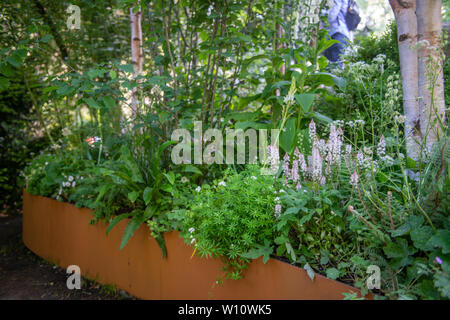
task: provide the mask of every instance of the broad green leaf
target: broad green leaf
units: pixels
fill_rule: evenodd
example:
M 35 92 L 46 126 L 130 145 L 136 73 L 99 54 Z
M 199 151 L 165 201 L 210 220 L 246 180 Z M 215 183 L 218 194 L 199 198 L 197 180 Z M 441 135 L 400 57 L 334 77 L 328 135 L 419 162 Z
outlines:
M 162 154 L 162 153 L 165 149 L 171 145 L 175 144 L 179 144 L 178 143 L 177 141 L 168 141 L 160 145 L 159 149 L 158 147 L 157 158 L 160 159 Z
M 166 191 L 164 192 L 172 193 L 173 189 L 172 185 L 165 183 L 167 184 L 165 184 L 161 186 L 161 190 Z
M 326 270 L 326 274 L 328 278 L 335 280 L 339 277 L 339 270 L 338 270 L 335 268 L 329 268 Z
M 429 242 L 430 238 L 432 237 L 434 233 L 433 229 L 429 226 L 422 226 L 422 227 L 414 229 L 410 231 L 410 235 L 415 247 L 425 251 L 429 251 L 433 249 L 433 247 Z
M 92 79 L 93 79 L 97 77 L 102 77 L 107 71 L 108 70 L 100 69 L 90 69 L 88 72 L 88 76 Z
M 192 165 L 185 165 L 184 170 L 182 171 L 186 172 L 190 172 L 195 174 L 199 174 L 201 175 L 203 174 L 202 171 L 201 171 L 196 167 Z
M 418 250 L 408 246 L 408 241 L 402 238 L 399 238 L 396 243 L 392 242 L 385 246 L 383 250 L 388 258 L 392 258 L 390 265 L 395 269 L 396 269 L 410 265 L 413 261 L 412 255 Z
M 1 77 L 0 78 L 0 90 L 5 90 L 10 86 L 10 82 L 7 78 Z
M 167 173 L 164 173 L 164 175 L 167 179 L 171 185 L 173 185 L 175 181 L 175 176 L 173 172 L 171 171 Z
M 407 234 L 412 230 L 419 228 L 423 223 L 425 219 L 421 216 L 413 215 L 409 215 L 406 220 L 404 224 L 399 227 L 395 230 L 392 231 L 391 234 L 394 238 L 395 237 L 401 236 Z
M 105 106 L 106 106 L 107 109 L 113 109 L 115 106 L 115 101 L 112 97 L 108 96 L 104 96 L 106 97 L 103 97 L 103 101 Z
M 305 224 L 303 223 L 310 221 L 314 214 L 314 212 L 311 213 L 304 216 L 300 219 L 299 224 L 300 225 Z
M 296 94 L 295 97 L 295 98 L 302 108 L 304 112 L 305 113 L 309 113 L 311 109 L 312 104 L 314 101 L 314 97 L 316 96 L 312 93 L 304 93 L 300 94 Z
M 128 64 L 126 65 L 120 65 L 119 64 L 118 69 L 125 72 L 132 73 L 134 72 L 134 69 L 132 64 Z
M 256 259 L 262 256 L 263 256 L 263 263 L 265 264 L 269 260 L 270 256 L 273 252 L 273 246 L 269 246 L 267 242 L 263 247 L 263 245 L 259 245 L 255 248 L 250 250 L 246 253 L 242 254 L 242 257 L 252 259 Z
M 306 270 L 307 274 L 310 278 L 313 282 L 314 281 L 315 273 L 314 271 L 309 264 L 310 263 L 306 263 L 304 267 L 304 270 Z
M 156 212 L 155 208 L 153 206 L 149 205 L 150 206 L 147 206 L 144 212 L 144 215 L 146 219 L 150 219 Z
M 112 228 L 116 225 L 122 220 L 130 216 L 130 213 L 125 213 L 123 214 L 122 214 L 113 218 L 113 219 L 109 224 L 106 230 L 106 234 L 108 235 Z
M 443 297 L 450 299 L 450 282 L 448 274 L 442 273 L 436 273 L 434 277 L 434 284 Z
M 438 230 L 436 234 L 430 240 L 430 244 L 436 247 L 441 247 L 444 254 L 446 254 L 450 253 L 450 230 Z
M 246 129 L 251 128 L 256 130 L 263 129 L 268 129 L 269 127 L 270 126 L 266 123 L 261 123 L 253 121 L 244 121 L 240 122 L 237 122 L 235 125 L 235 129 L 241 129 L 245 131 Z
M 296 119 L 292 118 L 290 118 L 286 123 L 285 128 L 286 129 L 281 132 L 279 142 L 284 151 L 290 153 L 294 150 L 296 137 Z
M 155 239 L 160 247 L 162 251 L 163 257 L 164 258 L 168 257 L 167 256 L 167 250 L 165 244 L 165 240 L 163 234 L 158 234 L 155 238 Z
M 329 263 L 329 252 L 325 251 L 321 254 L 320 264 L 325 265 Z
M 128 198 L 133 204 L 139 196 L 139 192 L 137 191 L 131 191 L 133 192 L 129 192 L 128 194 Z
M 110 186 L 107 184 L 106 184 L 102 186 L 99 190 L 98 196 L 97 197 L 95 203 L 98 203 L 100 200 L 106 193 L 108 191 Z
M 139 227 L 145 220 L 145 219 L 144 215 L 138 215 L 131 219 L 126 228 L 125 229 L 124 234 L 122 238 L 120 249 L 120 250 L 124 247 L 135 232 Z
M 20 57 L 14 55 L 10 55 L 6 60 L 9 64 L 17 68 L 19 68 L 22 64 L 22 59 L 21 61 Z
M 0 65 L 0 73 L 4 75 L 6 77 L 13 77 L 15 73 L 15 71 L 11 66 L 11 65 L 5 62 L 1 64 Z
M 152 188 L 148 187 L 146 187 L 143 192 L 143 198 L 146 205 L 148 205 L 150 203 L 152 195 Z
M 92 98 L 86 98 L 82 100 L 84 101 L 84 102 L 88 104 L 88 106 L 94 109 L 100 109 L 100 105 Z
M 286 242 L 285 244 L 287 251 L 287 253 L 291 255 L 291 261 L 295 262 L 297 260 L 295 252 L 291 244 L 289 243 L 291 242 Z
M 324 124 L 330 124 L 333 120 L 330 118 L 318 112 L 314 112 L 313 114 L 313 118 L 318 121 Z

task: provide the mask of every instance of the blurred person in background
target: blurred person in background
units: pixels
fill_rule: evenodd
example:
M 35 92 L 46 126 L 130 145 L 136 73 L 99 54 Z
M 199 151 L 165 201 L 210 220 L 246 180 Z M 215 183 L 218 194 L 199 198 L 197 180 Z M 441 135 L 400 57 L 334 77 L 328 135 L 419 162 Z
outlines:
M 343 65 L 341 60 L 340 62 L 340 57 L 351 38 L 351 32 L 355 30 L 361 19 L 359 15 L 357 4 L 354 0 L 333 0 L 333 4 L 328 13 L 328 20 L 329 24 L 328 31 L 331 38 L 338 41 L 325 51 L 324 54 L 328 59 L 329 61 L 337 63 L 342 67 Z

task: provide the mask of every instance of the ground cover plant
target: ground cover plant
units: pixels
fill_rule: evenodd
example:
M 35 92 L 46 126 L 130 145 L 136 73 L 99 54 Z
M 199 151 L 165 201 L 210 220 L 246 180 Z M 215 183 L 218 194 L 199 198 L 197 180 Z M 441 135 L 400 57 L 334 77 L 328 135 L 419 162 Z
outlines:
M 85 1 L 77 3 L 82 19 L 69 2 L 39 1 L 3 1 L 0 7 L 4 30 L 0 35 L 0 89 L 2 160 L 15 168 L 0 171 L 1 190 L 15 192 L 5 198 L 5 208 L 18 201 L 21 187 L 30 193 L 93 209 L 92 224 L 106 220 L 109 233 L 121 220 L 128 219 L 119 250 L 123 249 L 141 224 L 147 226 L 166 257 L 164 233 L 177 230 L 195 255 L 223 260 L 224 269 L 218 272 L 218 281 L 227 278 L 237 281 L 245 276 L 246 269 L 253 259 L 279 259 L 305 269 L 312 280 L 318 274 L 358 287 L 364 296 L 372 292 L 377 299 L 450 299 L 449 141 L 445 101 L 448 93 L 449 61 L 442 52 L 448 41 L 444 33 L 438 39 L 423 39 L 409 48 L 422 66 L 416 74 L 417 95 L 410 99 L 411 78 L 405 77 L 404 48 L 399 40 L 403 21 L 392 21 L 381 35 L 356 37 L 343 56 L 343 66 L 330 63 L 323 53 L 337 41 L 331 40 L 326 30 L 330 1 L 217 1 L 195 0 L 161 1 Z M 411 100 L 426 117 L 411 119 Z M 219 140 L 234 129 L 237 143 Z M 379 283 L 371 282 L 374 270 L 380 270 Z M 184 152 L 182 161 L 174 161 L 175 150 Z M 346 299 L 357 298 L 347 293 Z

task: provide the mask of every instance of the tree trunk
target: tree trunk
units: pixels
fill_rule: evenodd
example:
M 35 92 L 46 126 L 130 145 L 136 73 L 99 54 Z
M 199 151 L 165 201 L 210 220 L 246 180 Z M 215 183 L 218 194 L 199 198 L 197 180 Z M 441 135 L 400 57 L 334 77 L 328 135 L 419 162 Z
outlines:
M 135 13 L 135 8 L 130 8 L 131 39 L 131 54 L 132 62 L 134 69 L 134 78 L 138 77 L 143 71 L 143 61 L 142 40 L 141 17 L 141 11 L 140 7 Z M 132 111 L 132 117 L 136 118 L 138 111 L 138 93 L 137 88 L 133 88 L 132 95 L 131 107 Z
M 418 75 L 419 97 L 420 121 L 420 126 L 427 151 L 430 152 L 432 147 L 443 135 L 445 123 L 445 106 L 443 76 L 443 52 L 441 46 L 442 16 L 441 14 L 442 0 L 417 0 L 417 18 L 419 47 L 418 56 Z
M 420 118 L 418 98 L 419 93 L 418 80 L 418 60 L 417 51 L 413 48 L 416 44 L 417 36 L 416 0 L 405 0 L 401 1 L 395 0 L 390 0 L 390 4 L 394 12 L 397 24 L 398 38 L 398 42 L 400 61 L 403 95 L 403 105 L 405 120 L 405 135 L 407 156 L 417 162 L 420 156 L 420 146 L 422 139 L 420 129 Z

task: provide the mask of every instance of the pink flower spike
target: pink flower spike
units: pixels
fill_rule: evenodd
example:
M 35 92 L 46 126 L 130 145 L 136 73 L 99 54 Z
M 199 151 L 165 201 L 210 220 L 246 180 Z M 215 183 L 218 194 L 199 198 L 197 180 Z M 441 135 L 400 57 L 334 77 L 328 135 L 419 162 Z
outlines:
M 358 181 L 359 179 L 358 175 L 356 171 L 354 171 L 350 178 L 350 184 L 354 187 L 356 187 L 358 185 Z
M 441 265 L 443 262 L 441 258 L 437 257 L 436 256 L 435 260 L 437 263 Z

